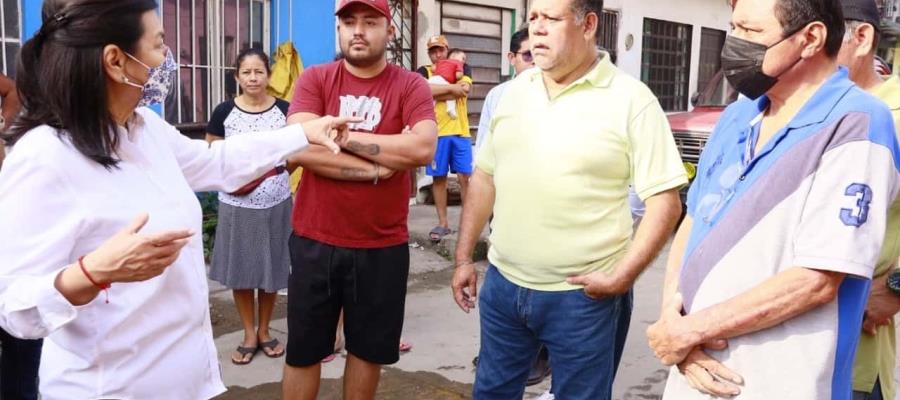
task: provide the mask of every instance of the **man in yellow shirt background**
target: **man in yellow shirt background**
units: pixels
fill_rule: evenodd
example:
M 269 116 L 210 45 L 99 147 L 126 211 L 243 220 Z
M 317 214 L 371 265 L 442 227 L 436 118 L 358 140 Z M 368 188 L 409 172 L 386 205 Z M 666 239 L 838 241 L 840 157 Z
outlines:
M 894 373 L 896 358 L 895 328 L 893 317 L 900 309 L 900 273 L 897 269 L 897 261 L 900 254 L 900 202 L 895 200 L 889 210 L 884 241 L 874 274 L 863 323 L 863 332 L 858 343 L 853 372 L 854 400 L 872 400 L 895 399 Z M 884 82 L 875 70 L 875 55 L 880 37 L 879 25 L 880 15 L 875 0 L 841 0 L 846 29 L 841 50 L 838 56 L 838 62 L 848 67 L 851 80 L 859 86 L 885 102 L 892 111 L 895 127 L 900 127 L 900 79 L 896 75 Z M 891 276 L 895 276 L 893 285 L 887 284 Z
M 471 70 L 468 65 L 464 65 L 464 77 L 453 84 L 430 84 L 435 104 L 435 114 L 438 126 L 438 142 L 433 162 L 426 167 L 426 173 L 433 178 L 432 190 L 439 223 L 430 233 L 431 241 L 438 242 L 446 235 L 451 233 L 447 216 L 448 188 L 447 175 L 452 172 L 456 174 L 459 181 L 461 196 L 465 199 L 469 178 L 472 172 L 473 146 L 469 126 L 467 107 L 467 97 L 473 83 Z M 421 67 L 416 71 L 426 79 L 432 78 L 434 65 L 448 57 L 450 43 L 442 34 L 430 38 L 427 43 L 428 54 L 432 64 Z M 455 100 L 457 117 L 451 117 L 447 109 L 447 100 Z

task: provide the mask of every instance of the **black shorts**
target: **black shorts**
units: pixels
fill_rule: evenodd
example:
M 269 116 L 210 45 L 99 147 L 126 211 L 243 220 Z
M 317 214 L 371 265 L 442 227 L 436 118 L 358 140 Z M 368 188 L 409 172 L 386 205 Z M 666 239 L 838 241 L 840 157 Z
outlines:
M 344 315 L 345 346 L 348 352 L 361 359 L 375 364 L 393 364 L 399 360 L 399 346 L 403 323 L 409 263 L 408 244 L 376 249 L 352 249 L 333 246 L 293 234 L 289 240 L 292 266 L 288 290 L 288 335 L 286 364 L 298 367 L 314 365 L 333 352 L 338 318 L 343 309 Z

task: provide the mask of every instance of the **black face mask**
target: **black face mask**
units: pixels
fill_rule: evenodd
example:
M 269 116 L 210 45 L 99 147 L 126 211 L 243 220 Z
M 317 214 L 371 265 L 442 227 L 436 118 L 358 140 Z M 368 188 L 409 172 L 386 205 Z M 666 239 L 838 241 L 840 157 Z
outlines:
M 732 36 L 726 37 L 721 56 L 721 63 L 726 79 L 738 92 L 751 99 L 755 100 L 772 88 L 778 81 L 778 77 L 791 67 L 786 68 L 782 73 L 775 77 L 765 74 L 762 69 L 767 50 L 783 42 L 799 31 L 798 29 L 774 44 L 768 46 Z M 800 57 L 792 66 L 799 62 L 802 57 Z

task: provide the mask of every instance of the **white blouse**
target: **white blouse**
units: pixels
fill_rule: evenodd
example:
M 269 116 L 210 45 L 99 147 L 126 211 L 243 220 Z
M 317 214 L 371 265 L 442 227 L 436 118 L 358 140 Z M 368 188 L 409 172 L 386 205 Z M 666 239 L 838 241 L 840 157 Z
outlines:
M 309 144 L 300 124 L 264 134 L 239 136 L 208 145 L 205 141 L 188 139 L 152 111 L 142 107 L 129 122 L 130 131 L 119 130 L 119 167 L 108 170 L 80 154 L 67 140 L 47 125 L 33 129 L 12 148 L 0 172 L 0 326 L 16 337 L 45 338 L 40 371 L 40 389 L 43 399 L 206 399 L 224 392 L 210 321 L 206 272 L 202 248 L 201 209 L 194 191 L 234 191 Z M 141 232 L 150 234 L 166 230 L 188 228 L 196 233 L 173 264 L 161 276 L 142 282 L 112 284 L 107 304 L 103 292 L 89 304 L 74 308 L 54 287 L 55 276 L 66 266 L 95 249 L 145 211 L 150 219 Z

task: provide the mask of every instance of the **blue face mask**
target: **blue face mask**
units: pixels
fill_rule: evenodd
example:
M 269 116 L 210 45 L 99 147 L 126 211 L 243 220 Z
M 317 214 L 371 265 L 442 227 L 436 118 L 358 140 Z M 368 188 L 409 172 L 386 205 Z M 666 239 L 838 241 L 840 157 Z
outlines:
M 162 104 L 170 90 L 172 82 L 172 78 L 177 69 L 177 64 L 170 49 L 167 49 L 164 61 L 157 67 L 150 67 L 130 54 L 126 53 L 127 56 L 148 69 L 148 79 L 142 86 L 133 82 L 126 76 L 124 80 L 126 84 L 138 88 L 142 90 L 142 96 L 137 107 L 150 106 L 148 105 Z

